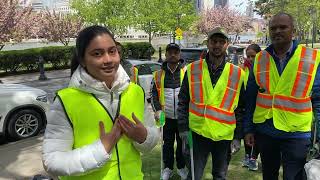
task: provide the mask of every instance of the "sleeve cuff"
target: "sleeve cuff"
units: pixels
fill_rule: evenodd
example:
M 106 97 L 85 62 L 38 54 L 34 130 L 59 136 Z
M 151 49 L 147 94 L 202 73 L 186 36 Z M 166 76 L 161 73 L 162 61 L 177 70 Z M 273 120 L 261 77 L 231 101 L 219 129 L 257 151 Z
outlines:
M 103 144 L 102 143 L 100 139 L 94 143 L 94 148 L 93 155 L 96 161 L 97 161 L 97 165 L 98 167 L 102 167 L 105 163 L 111 159 L 112 155 L 111 153 L 106 152 L 106 151 Z
M 159 136 L 157 135 L 158 131 L 158 129 L 154 127 L 146 127 L 147 131 L 147 135 L 146 140 L 142 143 L 133 142 L 135 147 L 140 151 L 140 152 L 145 153 L 151 150 L 157 144 Z

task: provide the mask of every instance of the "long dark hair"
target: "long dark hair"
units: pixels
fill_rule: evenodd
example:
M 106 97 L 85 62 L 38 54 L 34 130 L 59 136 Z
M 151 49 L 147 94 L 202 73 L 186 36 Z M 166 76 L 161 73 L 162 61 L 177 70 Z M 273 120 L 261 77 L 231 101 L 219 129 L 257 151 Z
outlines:
M 113 34 L 105 27 L 97 25 L 93 25 L 93 26 L 86 27 L 86 28 L 80 31 L 77 37 L 76 42 L 76 46 L 73 57 L 71 63 L 71 77 L 79 65 L 81 65 L 81 62 L 83 62 L 86 48 L 87 48 L 92 40 L 97 36 L 104 34 L 108 34 L 113 40 L 115 43 L 115 40 Z
M 260 52 L 261 50 L 260 46 L 257 44 L 251 44 L 247 47 L 246 51 L 248 51 L 250 49 L 254 50 L 256 53 Z

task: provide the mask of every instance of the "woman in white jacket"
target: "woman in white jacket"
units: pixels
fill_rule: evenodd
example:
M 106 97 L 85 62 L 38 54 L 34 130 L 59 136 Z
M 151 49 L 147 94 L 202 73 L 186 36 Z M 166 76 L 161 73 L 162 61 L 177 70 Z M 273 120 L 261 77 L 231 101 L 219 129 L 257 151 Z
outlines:
M 157 144 L 159 137 L 159 131 L 155 126 L 153 117 L 148 110 L 144 95 L 141 87 L 130 82 L 130 79 L 120 64 L 120 59 L 113 36 L 107 28 L 99 26 L 90 26 L 81 31 L 78 36 L 76 42 L 76 51 L 71 66 L 72 76 L 70 82 L 69 87 L 63 90 L 59 91 L 50 111 L 43 144 L 43 164 L 47 172 L 62 179 L 119 179 L 123 180 L 130 179 L 143 179 L 143 175 L 141 171 L 141 163 L 140 152 L 144 153 L 149 151 Z

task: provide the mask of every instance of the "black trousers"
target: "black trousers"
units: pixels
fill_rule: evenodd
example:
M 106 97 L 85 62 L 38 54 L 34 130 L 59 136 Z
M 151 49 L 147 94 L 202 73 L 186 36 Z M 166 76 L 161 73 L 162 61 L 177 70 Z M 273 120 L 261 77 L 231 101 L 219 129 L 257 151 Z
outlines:
M 262 163 L 263 179 L 266 180 L 278 180 L 279 172 L 280 165 L 282 164 L 283 168 L 283 180 L 306 180 L 306 174 L 305 176 L 304 166 L 306 162 L 306 158 L 310 144 L 310 139 L 300 139 L 296 138 L 288 139 L 280 139 L 261 134 L 257 134 L 256 136 L 258 148 L 260 150 L 260 154 Z
M 244 142 L 245 151 L 246 152 L 244 153 L 249 155 L 249 158 L 257 159 L 259 154 L 258 146 L 256 145 L 252 148 L 253 147 L 249 146 Z
M 174 144 L 175 140 L 177 141 L 176 158 L 177 166 L 178 170 L 185 167 L 185 161 L 182 152 L 182 142 L 180 137 L 179 136 L 177 124 L 177 119 L 172 119 L 166 118 L 166 122 L 163 129 L 163 137 L 164 141 L 163 150 L 163 156 L 164 168 L 168 168 L 172 170 L 173 169 L 174 161 Z
M 203 175 L 204 170 L 208 159 L 209 153 L 211 153 L 212 159 L 212 172 L 213 180 L 225 180 L 226 178 L 230 156 L 230 145 L 231 141 L 227 140 L 218 141 L 214 141 L 208 138 L 206 138 L 193 132 L 192 134 L 193 142 L 194 169 L 195 175 L 195 180 L 201 180 Z M 188 180 L 191 180 L 191 165 L 190 152 L 185 155 L 187 161 L 187 165 L 189 169 Z

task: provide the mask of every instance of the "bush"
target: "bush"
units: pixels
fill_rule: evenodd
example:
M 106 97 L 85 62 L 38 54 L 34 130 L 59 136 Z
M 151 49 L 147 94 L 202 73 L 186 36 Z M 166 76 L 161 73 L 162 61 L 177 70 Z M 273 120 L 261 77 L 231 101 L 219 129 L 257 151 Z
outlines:
M 124 53 L 123 51 L 124 57 L 125 57 L 137 59 L 147 59 L 153 55 L 155 51 L 155 50 L 151 44 L 147 42 L 138 42 L 136 43 L 125 43 L 123 44 L 124 48 Z
M 48 47 L 20 50 L 4 51 L 0 51 L 0 71 L 3 71 L 7 73 L 14 73 L 23 71 L 24 72 L 31 72 L 39 70 L 39 58 L 43 58 L 45 64 L 52 69 L 68 68 L 69 66 L 74 49 L 74 47 L 67 47 L 63 46 L 61 47 Z
M 29 72 L 33 72 L 38 71 L 39 67 L 39 59 L 43 58 L 45 65 L 46 69 L 58 69 L 69 68 L 75 46 L 55 46 L 53 47 L 48 47 L 28 49 L 20 50 L 4 51 L 0 51 L 0 72 L 2 71 L 6 73 Z M 155 50 L 150 43 L 144 42 L 139 42 L 137 43 L 124 43 L 123 56 L 126 57 L 138 59 L 146 59 L 150 57 L 154 54 Z

